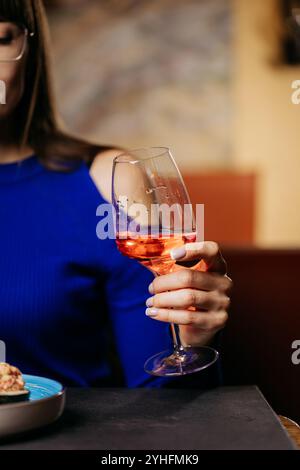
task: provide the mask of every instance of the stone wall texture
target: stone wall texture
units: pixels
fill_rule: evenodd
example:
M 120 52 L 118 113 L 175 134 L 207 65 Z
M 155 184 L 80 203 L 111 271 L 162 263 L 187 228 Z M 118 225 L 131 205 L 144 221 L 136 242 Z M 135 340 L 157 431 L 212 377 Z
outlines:
M 50 12 L 51 33 L 54 46 L 55 78 L 60 110 L 70 130 L 97 142 L 117 144 L 134 148 L 146 145 L 169 146 L 182 169 L 227 168 L 231 162 L 231 123 L 232 119 L 231 80 L 232 71 L 231 32 L 231 12 L 229 0 L 185 0 L 93 1 L 79 2 L 71 7 L 57 8 Z

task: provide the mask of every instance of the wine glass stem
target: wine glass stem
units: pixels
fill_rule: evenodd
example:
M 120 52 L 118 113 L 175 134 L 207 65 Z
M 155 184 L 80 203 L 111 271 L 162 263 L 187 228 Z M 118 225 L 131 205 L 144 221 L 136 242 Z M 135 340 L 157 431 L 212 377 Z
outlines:
M 179 331 L 179 326 L 178 324 L 170 323 L 170 324 L 173 340 L 174 355 L 179 359 L 179 364 L 181 372 L 182 374 L 182 363 L 186 357 L 186 353 L 184 348 L 181 343 Z M 153 272 L 156 278 L 157 277 L 161 274 L 156 271 L 153 271 Z
M 184 356 L 184 349 L 182 345 L 181 344 L 179 333 L 179 325 L 172 323 L 170 323 L 171 330 L 173 339 L 174 353 L 178 356 Z

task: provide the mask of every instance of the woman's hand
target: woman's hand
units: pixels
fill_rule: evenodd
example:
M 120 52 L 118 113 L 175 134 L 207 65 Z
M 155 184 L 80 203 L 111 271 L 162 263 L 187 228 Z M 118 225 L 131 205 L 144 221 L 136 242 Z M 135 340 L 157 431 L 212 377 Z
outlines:
M 227 312 L 230 302 L 228 294 L 232 286 L 232 281 L 226 274 L 226 263 L 216 242 L 196 242 L 186 244 L 180 248 L 173 250 L 170 256 L 186 266 L 175 264 L 175 268 L 171 273 L 156 277 L 149 287 L 149 291 L 152 295 L 146 302 L 147 307 L 146 314 L 155 319 L 166 322 L 179 324 L 180 337 L 183 346 L 198 346 L 207 345 L 212 339 L 216 332 L 224 327 L 228 318 Z M 199 262 L 190 268 L 185 267 L 193 260 Z

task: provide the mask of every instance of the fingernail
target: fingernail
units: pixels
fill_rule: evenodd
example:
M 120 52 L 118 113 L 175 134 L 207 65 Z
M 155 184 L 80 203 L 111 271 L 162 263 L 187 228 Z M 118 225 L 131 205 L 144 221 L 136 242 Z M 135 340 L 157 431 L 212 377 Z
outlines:
M 146 301 L 146 303 L 147 307 L 152 307 L 153 305 L 153 297 L 149 297 Z
M 147 316 L 156 316 L 158 314 L 158 310 L 155 308 L 147 308 L 145 313 L 146 313 Z
M 170 255 L 173 260 L 176 260 L 182 258 L 186 255 L 186 250 L 185 246 L 183 246 L 181 247 L 172 249 L 170 252 Z
M 154 293 L 153 284 L 154 283 L 151 283 L 148 288 L 149 291 L 152 295 Z

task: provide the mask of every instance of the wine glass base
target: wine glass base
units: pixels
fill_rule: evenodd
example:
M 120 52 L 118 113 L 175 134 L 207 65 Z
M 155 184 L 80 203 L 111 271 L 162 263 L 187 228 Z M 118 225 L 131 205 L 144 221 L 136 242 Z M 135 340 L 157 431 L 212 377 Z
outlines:
M 166 350 L 154 355 L 147 360 L 144 365 L 144 370 L 151 375 L 160 376 L 180 376 L 190 374 L 204 369 L 215 363 L 219 356 L 219 353 L 211 347 L 181 347 L 181 354 L 177 354 L 172 350 Z

